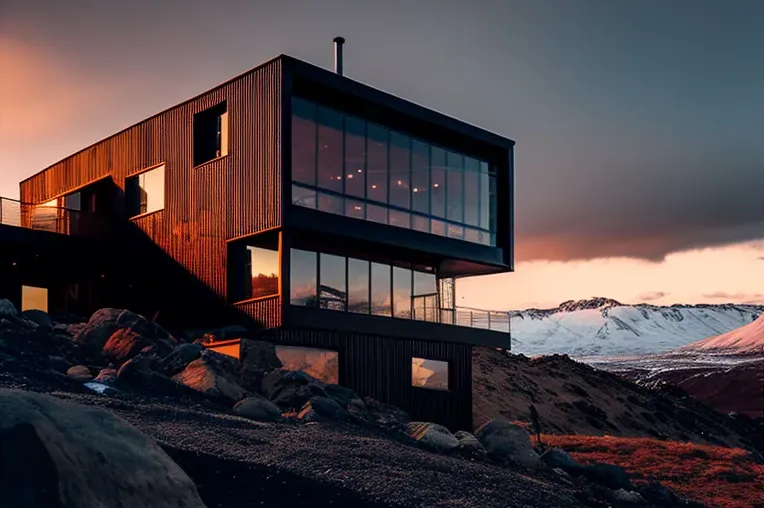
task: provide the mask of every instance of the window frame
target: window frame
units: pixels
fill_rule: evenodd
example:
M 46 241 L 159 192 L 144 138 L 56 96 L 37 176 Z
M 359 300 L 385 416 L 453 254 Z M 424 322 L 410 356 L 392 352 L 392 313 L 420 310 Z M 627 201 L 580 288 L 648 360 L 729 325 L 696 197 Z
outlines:
M 133 221 L 139 219 L 164 211 L 167 204 L 167 166 L 165 161 L 130 174 L 125 177 L 125 210 L 127 213 L 129 220 Z M 131 215 L 131 206 L 135 206 L 128 203 L 129 196 L 127 196 L 128 182 L 135 179 L 139 179 L 139 177 L 149 172 L 159 169 L 159 168 L 163 168 L 163 192 L 162 207 L 156 210 L 141 212 L 137 214 Z M 140 208 L 140 202 L 136 207 Z M 141 189 L 139 185 L 137 189 Z

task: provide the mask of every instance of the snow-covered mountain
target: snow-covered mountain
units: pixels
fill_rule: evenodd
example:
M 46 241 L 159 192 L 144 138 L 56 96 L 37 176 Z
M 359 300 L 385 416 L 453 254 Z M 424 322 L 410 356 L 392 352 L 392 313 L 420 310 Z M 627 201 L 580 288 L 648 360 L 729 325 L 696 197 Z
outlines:
M 625 305 L 608 298 L 593 298 L 588 300 L 568 301 L 553 309 L 531 309 L 511 312 L 512 352 L 533 355 L 560 353 L 574 357 L 639 355 L 666 352 L 705 338 L 722 334 L 751 323 L 764 312 L 763 305 L 711 304 L 659 306 L 645 304 Z
M 711 337 L 685 346 L 678 349 L 678 352 L 687 353 L 693 352 L 704 353 L 737 354 L 749 354 L 764 353 L 764 313 L 759 318 L 754 321 L 732 331 Z

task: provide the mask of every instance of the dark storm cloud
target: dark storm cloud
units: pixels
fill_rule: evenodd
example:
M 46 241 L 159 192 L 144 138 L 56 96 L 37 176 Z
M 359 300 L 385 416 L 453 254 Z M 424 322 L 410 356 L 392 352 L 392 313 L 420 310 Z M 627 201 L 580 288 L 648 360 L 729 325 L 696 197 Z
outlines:
M 543 2 L 501 1 L 455 2 L 445 9 L 440 1 L 339 2 L 202 0 L 109 2 L 81 0 L 75 2 L 0 0 L 0 36 L 30 43 L 91 85 L 119 90 L 119 101 L 108 108 L 81 101 L 76 114 L 50 121 L 67 125 L 52 137 L 40 136 L 37 144 L 8 143 L 0 153 L 0 163 L 18 180 L 98 139 L 213 86 L 281 52 L 332 68 L 331 39 L 338 34 L 346 37 L 345 69 L 347 76 L 516 139 L 516 250 L 518 260 L 569 260 L 621 256 L 660 261 L 670 252 L 764 238 L 764 71 L 760 54 L 764 43 L 764 1 L 700 2 L 693 0 L 622 2 L 547 0 Z M 18 103 L 37 101 L 33 94 Z

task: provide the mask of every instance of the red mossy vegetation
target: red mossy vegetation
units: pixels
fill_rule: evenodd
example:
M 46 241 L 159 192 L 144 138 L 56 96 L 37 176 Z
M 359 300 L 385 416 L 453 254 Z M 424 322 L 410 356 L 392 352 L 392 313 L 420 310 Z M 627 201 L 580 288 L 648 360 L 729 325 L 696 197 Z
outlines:
M 671 488 L 681 495 L 716 508 L 764 508 L 764 466 L 755 462 L 747 451 L 739 448 L 700 445 L 671 441 L 661 441 L 649 438 L 628 438 L 605 436 L 583 436 L 541 435 L 545 445 L 563 448 L 582 464 L 598 462 L 616 464 L 624 468 L 636 483 L 655 480 Z

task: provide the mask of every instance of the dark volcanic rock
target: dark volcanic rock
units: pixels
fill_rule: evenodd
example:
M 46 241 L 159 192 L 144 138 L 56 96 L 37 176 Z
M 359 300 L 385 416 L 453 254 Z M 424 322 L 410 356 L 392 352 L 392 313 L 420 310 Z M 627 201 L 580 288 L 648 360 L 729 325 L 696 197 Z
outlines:
M 551 468 L 558 468 L 570 473 L 571 472 L 580 470 L 583 466 L 574 459 L 564 450 L 560 448 L 550 448 L 543 453 L 540 457 L 545 464 Z
M 628 475 L 624 469 L 619 466 L 608 464 L 592 464 L 594 465 L 584 466 L 578 470 L 581 474 L 592 481 L 613 490 L 623 489 L 629 491 L 634 489 Z
M 233 410 L 236 414 L 253 420 L 267 422 L 281 420 L 281 412 L 280 408 L 259 394 L 254 394 L 238 402 L 234 405 Z
M 430 449 L 440 453 L 447 453 L 455 450 L 459 445 L 459 440 L 446 428 L 437 424 L 426 422 L 410 422 L 408 425 L 408 435 L 415 440 Z
M 103 348 L 103 354 L 105 358 L 119 365 L 132 358 L 146 348 L 154 345 L 154 339 L 136 332 L 129 328 L 123 328 L 115 331 L 107 340 Z
M 203 346 L 199 344 L 188 343 L 184 343 L 175 347 L 173 351 L 162 359 L 160 363 L 160 367 L 165 375 L 172 376 L 185 369 L 188 364 L 199 358 L 204 350 Z
M 103 351 L 111 337 L 119 330 L 127 330 L 122 336 L 118 336 L 115 344 L 109 345 L 108 354 L 114 359 L 119 358 L 125 362 L 129 353 L 135 354 L 148 345 L 155 344 L 159 341 L 167 341 L 174 344 L 175 341 L 165 329 L 141 316 L 127 310 L 106 308 L 96 311 L 75 337 L 77 342 L 87 347 L 90 351 L 99 352 Z M 130 335 L 135 334 L 139 337 L 134 337 Z
M 106 368 L 101 370 L 97 376 L 93 380 L 93 382 L 100 383 L 109 386 L 116 387 L 118 381 L 117 370 L 112 368 Z
M 54 323 L 48 314 L 44 311 L 34 309 L 36 310 L 27 310 L 22 313 L 23 318 L 36 324 L 41 327 L 52 328 Z
M 0 318 L 16 317 L 19 314 L 13 303 L 6 299 L 0 299 Z
M 490 457 L 500 462 L 507 462 L 527 468 L 536 468 L 544 465 L 530 443 L 530 438 L 526 430 L 516 425 L 501 421 L 490 421 L 482 426 L 475 432 L 475 436 L 485 448 Z
M 50 369 L 61 373 L 66 374 L 68 370 L 71 366 L 71 364 L 63 358 L 59 356 L 48 356 L 48 364 Z
M 249 393 L 238 384 L 238 363 L 236 359 L 213 351 L 205 350 L 198 359 L 188 364 L 184 370 L 173 376 L 173 380 L 203 394 L 212 400 L 231 405 L 247 397 Z
M 250 391 L 254 392 L 259 391 L 265 374 L 274 370 L 282 368 L 282 363 L 277 356 L 274 344 L 264 341 L 258 341 L 246 339 L 241 339 L 240 353 L 241 357 L 240 381 L 241 386 Z
M 301 408 L 314 396 L 326 396 L 321 382 L 306 373 L 302 371 L 293 371 L 282 369 L 278 369 L 269 373 L 264 377 L 261 385 L 263 394 L 273 402 L 283 409 L 288 410 L 297 410 Z
M 372 424 L 381 428 L 398 432 L 407 432 L 407 428 L 408 424 L 411 420 L 410 416 L 404 411 L 398 407 L 383 403 L 369 397 L 365 397 L 364 403 L 368 413 L 368 421 Z
M 88 508 L 92 507 L 117 508 L 132 506 L 148 508 L 205 508 L 195 486 L 188 476 L 149 438 L 120 418 L 106 410 L 64 402 L 49 396 L 13 390 L 0 389 L 0 448 L 2 455 L 0 462 L 0 506 L 19 508 Z
M 301 420 L 306 422 L 313 421 L 325 421 L 340 422 L 345 421 L 348 417 L 347 411 L 331 398 L 324 396 L 315 396 L 306 402 L 296 417 Z
M 466 457 L 480 459 L 485 458 L 487 454 L 484 447 L 474 435 L 465 431 L 457 431 L 453 436 L 459 441 L 459 445 L 457 451 L 462 455 Z
M 80 381 L 85 382 L 92 380 L 93 376 L 88 367 L 81 365 L 76 365 L 71 367 L 67 370 L 66 374 L 73 379 Z

